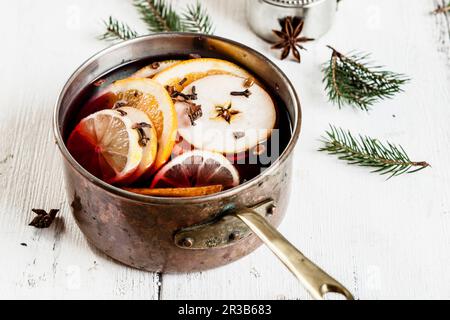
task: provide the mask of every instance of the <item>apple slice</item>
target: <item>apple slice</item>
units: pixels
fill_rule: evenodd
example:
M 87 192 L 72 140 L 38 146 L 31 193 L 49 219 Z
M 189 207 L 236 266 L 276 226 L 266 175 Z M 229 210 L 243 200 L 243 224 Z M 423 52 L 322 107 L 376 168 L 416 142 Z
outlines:
M 197 99 L 189 101 L 179 101 L 174 105 L 177 111 L 179 128 L 177 133 L 186 141 L 197 149 L 206 150 L 226 154 L 238 154 L 256 146 L 269 138 L 275 125 L 277 116 L 275 105 L 271 97 L 262 87 L 255 83 L 250 88 L 246 88 L 242 78 L 231 75 L 212 75 L 193 82 L 182 91 L 186 94 L 192 93 L 194 86 Z M 201 115 L 193 118 L 191 112 L 191 104 L 195 104 L 197 109 L 201 106 Z

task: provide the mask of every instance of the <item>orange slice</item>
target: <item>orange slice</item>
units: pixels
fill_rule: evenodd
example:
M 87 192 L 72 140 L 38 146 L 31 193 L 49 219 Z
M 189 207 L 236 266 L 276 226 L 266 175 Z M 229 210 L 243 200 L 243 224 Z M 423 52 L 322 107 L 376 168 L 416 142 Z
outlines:
M 239 185 L 239 175 L 236 169 L 228 159 L 221 154 L 206 151 L 194 150 L 183 154 L 175 158 L 164 166 L 156 175 L 152 183 L 151 188 L 176 188 L 205 186 L 216 185 L 221 185 L 225 189 Z
M 110 91 L 117 95 L 119 103 L 125 106 L 133 107 L 143 111 L 147 114 L 151 121 L 158 137 L 158 152 L 152 170 L 156 170 L 164 164 L 170 156 L 175 142 L 177 131 L 177 115 L 171 98 L 163 86 L 154 80 L 143 78 L 127 78 L 127 79 L 116 81 L 110 86 Z
M 204 196 L 220 192 L 223 189 L 222 185 L 216 185 L 212 186 L 199 187 L 181 188 L 158 188 L 153 189 L 147 188 L 124 188 L 124 190 L 135 193 L 143 195 L 161 197 L 189 197 Z
M 193 59 L 180 62 L 156 74 L 153 78 L 156 81 L 160 83 L 164 86 L 173 86 L 176 90 L 180 91 L 194 81 L 210 75 L 229 74 L 245 78 L 250 78 L 251 76 L 249 73 L 240 67 L 228 61 L 211 58 L 199 58 L 197 59 Z

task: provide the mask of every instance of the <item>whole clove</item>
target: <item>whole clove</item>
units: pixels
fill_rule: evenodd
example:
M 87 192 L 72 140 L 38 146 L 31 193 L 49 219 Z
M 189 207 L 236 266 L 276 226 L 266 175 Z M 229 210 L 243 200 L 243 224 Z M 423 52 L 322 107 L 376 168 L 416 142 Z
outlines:
M 184 84 L 187 80 L 187 78 L 183 78 L 178 84 L 181 86 L 184 85 Z
M 157 69 L 160 67 L 160 63 L 158 62 L 153 62 L 150 66 L 151 68 L 156 70 Z
M 202 109 L 201 105 L 198 105 L 194 103 L 190 102 L 188 102 L 188 107 L 186 108 L 186 112 L 190 120 L 192 126 L 196 126 L 195 121 L 202 117 L 203 115 Z
M 126 116 L 127 114 L 128 113 L 121 109 L 116 109 L 117 112 L 120 113 L 121 116 Z
M 179 97 L 180 97 L 184 100 L 177 100 L 180 101 L 197 100 L 197 96 L 195 86 L 192 87 L 192 93 L 190 94 L 186 94 L 176 90 L 173 86 L 166 86 L 166 90 L 167 90 L 172 99 L 176 99 Z
M 146 134 L 144 130 L 144 128 L 151 128 L 151 125 L 147 123 L 143 122 L 139 123 L 135 123 L 132 127 L 132 129 L 138 130 L 137 131 L 139 135 L 139 141 L 138 141 L 140 146 L 143 147 L 147 146 L 147 145 L 150 140 L 150 139 Z
M 243 91 L 234 91 L 230 93 L 233 96 L 246 96 L 244 97 L 249 98 L 251 95 L 252 94 L 249 89 L 247 89 Z
M 119 100 L 115 102 L 112 108 L 112 109 L 116 109 L 126 106 L 128 102 L 125 100 Z
M 135 123 L 132 128 L 132 129 L 145 128 L 151 128 L 151 125 L 150 124 L 145 122 L 140 122 L 142 123 Z

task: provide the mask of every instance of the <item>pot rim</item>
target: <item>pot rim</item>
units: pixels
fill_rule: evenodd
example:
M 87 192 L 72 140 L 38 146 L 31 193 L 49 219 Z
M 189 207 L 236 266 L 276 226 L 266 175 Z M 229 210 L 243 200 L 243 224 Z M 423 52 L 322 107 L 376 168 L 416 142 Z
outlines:
M 182 32 L 163 32 L 142 36 L 110 46 L 98 52 L 86 60 L 76 69 L 65 83 L 57 98 L 53 115 L 53 129 L 56 142 L 64 158 L 76 171 L 98 187 L 109 192 L 121 197 L 138 202 L 175 205 L 180 204 L 192 204 L 222 199 L 233 196 L 259 183 L 265 175 L 272 174 L 280 165 L 286 161 L 293 151 L 298 140 L 301 129 L 302 115 L 300 102 L 294 86 L 282 70 L 264 55 L 249 47 L 233 40 L 217 36 L 202 34 Z M 292 119 L 293 127 L 292 135 L 288 144 L 280 156 L 265 171 L 254 178 L 231 189 L 210 195 L 186 198 L 158 197 L 142 195 L 130 192 L 114 186 L 105 182 L 91 174 L 78 163 L 69 152 L 59 129 L 60 126 L 59 115 L 63 98 L 74 79 L 76 79 L 83 69 L 102 56 L 119 48 L 152 38 L 160 37 L 175 38 L 184 36 L 205 37 L 229 43 L 239 47 L 260 58 L 266 63 L 270 64 L 281 76 L 287 85 L 294 102 L 294 119 Z

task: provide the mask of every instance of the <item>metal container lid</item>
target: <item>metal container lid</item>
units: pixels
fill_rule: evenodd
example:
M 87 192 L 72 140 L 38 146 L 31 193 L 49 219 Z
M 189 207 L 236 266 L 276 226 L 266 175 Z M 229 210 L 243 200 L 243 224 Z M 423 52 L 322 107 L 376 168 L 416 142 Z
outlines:
M 262 0 L 265 2 L 273 5 L 287 7 L 302 7 L 322 0 Z

